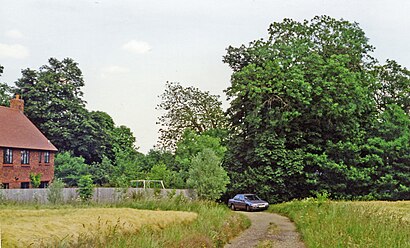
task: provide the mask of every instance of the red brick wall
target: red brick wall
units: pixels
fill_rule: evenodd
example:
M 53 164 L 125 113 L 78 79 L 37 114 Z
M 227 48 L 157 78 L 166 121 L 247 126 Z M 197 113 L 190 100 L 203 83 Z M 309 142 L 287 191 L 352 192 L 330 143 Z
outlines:
M 39 159 L 40 151 L 30 150 L 30 157 L 29 164 L 21 164 L 21 149 L 13 148 L 13 164 L 4 164 L 4 155 L 3 157 L 4 148 L 0 146 L 0 183 L 9 183 L 9 188 L 20 188 L 22 182 L 31 182 L 29 177 L 30 173 L 41 174 L 41 181 L 46 181 L 51 182 L 54 177 L 54 152 L 50 152 L 50 159 L 49 163 L 44 163 L 44 151 L 40 164 Z

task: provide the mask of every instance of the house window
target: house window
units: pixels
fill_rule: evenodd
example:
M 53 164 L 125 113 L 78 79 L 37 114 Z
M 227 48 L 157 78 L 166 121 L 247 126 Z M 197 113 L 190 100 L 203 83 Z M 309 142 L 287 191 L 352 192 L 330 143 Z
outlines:
M 45 163 L 49 163 L 50 161 L 50 153 L 51 152 L 48 151 L 44 152 L 44 161 Z
M 39 163 L 43 162 L 42 161 L 43 152 L 39 152 Z
M 13 162 L 13 150 L 9 148 L 5 148 L 4 151 L 4 156 L 3 160 L 4 162 L 2 163 L 7 164 L 12 164 Z
M 29 164 L 30 160 L 29 162 L 30 158 L 30 152 L 27 150 L 22 150 L 21 153 L 21 164 Z
M 9 189 L 9 183 L 3 183 L 2 186 L 3 189 Z M 0 186 L 1 186 L 1 185 L 0 184 Z
M 42 181 L 39 187 L 40 188 L 47 188 L 49 183 L 49 181 Z
M 21 182 L 21 189 L 28 189 L 29 187 L 29 182 Z

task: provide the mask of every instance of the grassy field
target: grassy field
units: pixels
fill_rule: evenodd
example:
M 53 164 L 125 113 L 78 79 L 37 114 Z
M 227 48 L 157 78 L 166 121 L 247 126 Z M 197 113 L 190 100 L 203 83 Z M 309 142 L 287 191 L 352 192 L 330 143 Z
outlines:
M 94 232 L 98 233 L 109 234 L 114 232 L 125 233 L 130 233 L 138 231 L 144 226 L 149 226 L 153 228 L 162 229 L 172 223 L 188 223 L 194 221 L 197 217 L 197 213 L 177 211 L 165 211 L 139 210 L 127 208 L 90 208 L 86 209 L 70 208 L 65 209 L 58 209 L 24 210 L 8 209 L 0 211 L 0 219 L 3 243 L 5 247 L 17 245 L 27 247 L 33 244 L 47 244 L 51 241 L 58 242 L 65 239 L 78 240 L 80 234 L 87 233 L 93 235 Z
M 270 211 L 280 213 L 289 216 L 296 224 L 307 247 L 390 247 L 405 248 L 410 247 L 410 201 L 392 202 L 375 201 L 373 202 L 337 202 L 324 200 L 308 199 L 307 200 L 295 201 L 271 206 Z
M 165 200 L 154 200 L 133 200 L 114 205 L 44 205 L 0 204 L 0 222 L 2 230 L 2 247 L 137 247 L 221 247 L 232 238 L 250 225 L 249 221 L 243 216 L 232 212 L 225 206 L 209 202 L 189 202 L 183 199 Z

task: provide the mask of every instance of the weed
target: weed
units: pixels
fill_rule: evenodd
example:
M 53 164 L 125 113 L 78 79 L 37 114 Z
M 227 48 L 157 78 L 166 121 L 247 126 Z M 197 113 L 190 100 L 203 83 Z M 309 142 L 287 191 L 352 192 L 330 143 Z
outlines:
M 270 248 L 274 246 L 274 245 L 273 241 L 269 240 L 262 240 L 264 241 L 259 241 L 256 247 L 259 248 Z
M 63 192 L 64 184 L 61 179 L 55 179 L 52 184 L 48 187 L 47 196 L 48 201 L 52 204 L 59 204 L 63 203 Z
M 93 196 L 94 184 L 93 186 L 92 176 L 90 175 L 84 175 L 79 179 L 78 186 L 79 186 L 78 191 L 80 199 L 84 202 L 88 202 Z

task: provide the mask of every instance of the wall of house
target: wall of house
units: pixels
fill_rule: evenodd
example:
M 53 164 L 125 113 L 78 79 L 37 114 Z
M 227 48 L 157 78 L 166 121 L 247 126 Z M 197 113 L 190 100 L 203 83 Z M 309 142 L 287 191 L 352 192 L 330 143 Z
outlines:
M 54 177 L 54 152 L 50 152 L 50 159 L 49 163 L 44 163 L 44 153 L 40 163 L 39 161 L 40 151 L 30 150 L 30 157 L 29 164 L 21 164 L 21 149 L 13 148 L 13 164 L 4 164 L 4 148 L 0 146 L 0 183 L 8 183 L 10 189 L 17 188 L 21 188 L 21 182 L 30 182 L 30 173 L 41 174 L 41 182 L 51 182 Z

